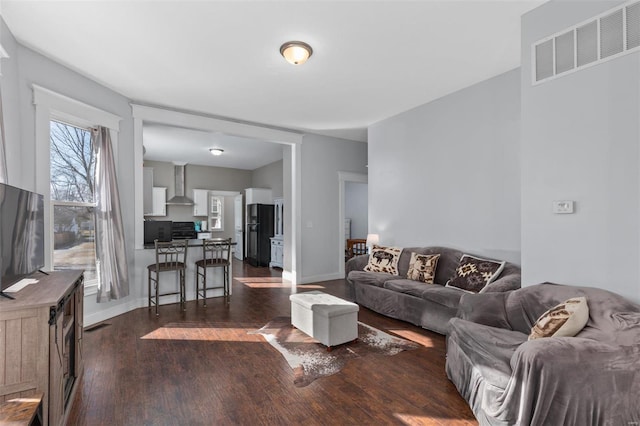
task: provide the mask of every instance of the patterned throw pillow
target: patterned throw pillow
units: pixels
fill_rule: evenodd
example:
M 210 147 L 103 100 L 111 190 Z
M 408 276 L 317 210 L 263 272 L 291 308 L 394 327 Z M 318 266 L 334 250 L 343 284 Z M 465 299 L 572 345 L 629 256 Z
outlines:
M 412 252 L 407 275 L 407 278 L 411 280 L 419 281 L 430 284 L 434 284 L 435 273 L 440 254 L 424 255 Z
M 541 315 L 533 326 L 530 334 L 527 340 L 530 340 L 547 337 L 572 337 L 579 333 L 584 327 L 588 321 L 589 317 L 589 311 L 586 299 L 585 297 L 577 297 L 569 299 L 562 303 L 552 308 Z
M 456 269 L 456 275 L 446 283 L 446 287 L 454 287 L 472 293 L 478 293 L 488 284 L 495 280 L 500 274 L 504 268 L 506 262 L 500 262 L 479 258 L 465 254 L 461 258 L 459 264 Z
M 382 272 L 394 275 L 398 275 L 397 265 L 402 249 L 395 247 L 385 247 L 374 245 L 370 254 L 368 263 L 364 268 L 365 271 L 374 272 Z

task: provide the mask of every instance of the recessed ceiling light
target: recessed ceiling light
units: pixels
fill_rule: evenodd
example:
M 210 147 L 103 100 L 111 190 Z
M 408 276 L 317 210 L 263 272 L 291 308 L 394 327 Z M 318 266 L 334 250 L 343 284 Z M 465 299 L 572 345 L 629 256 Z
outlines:
M 215 156 L 219 156 L 223 154 L 224 150 L 217 148 L 213 148 L 209 149 L 210 153 Z
M 290 41 L 283 44 L 280 48 L 280 52 L 283 57 L 290 63 L 296 65 L 304 64 L 313 53 L 311 46 L 306 43 L 299 41 Z

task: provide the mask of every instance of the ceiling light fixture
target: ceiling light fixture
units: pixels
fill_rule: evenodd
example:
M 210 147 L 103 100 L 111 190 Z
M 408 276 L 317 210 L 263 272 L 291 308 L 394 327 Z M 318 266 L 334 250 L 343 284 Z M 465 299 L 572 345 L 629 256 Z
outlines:
M 213 148 L 209 149 L 210 153 L 215 156 L 219 156 L 223 154 L 224 150 L 217 148 Z
M 313 52 L 311 46 L 306 43 L 299 41 L 290 41 L 283 44 L 280 48 L 280 52 L 283 57 L 290 63 L 294 65 L 300 65 L 306 62 Z

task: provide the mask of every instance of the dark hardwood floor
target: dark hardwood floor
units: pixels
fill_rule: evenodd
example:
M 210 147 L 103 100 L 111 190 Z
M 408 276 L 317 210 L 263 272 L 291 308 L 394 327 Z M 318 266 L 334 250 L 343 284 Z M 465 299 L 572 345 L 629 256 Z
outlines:
M 233 294 L 228 305 L 223 298 L 209 299 L 207 308 L 195 302 L 188 302 L 186 312 L 181 312 L 177 304 L 160 306 L 158 318 L 145 307 L 111 319 L 84 334 L 85 374 L 78 387 L 67 425 L 271 425 L 386 424 L 473 425 L 477 424 L 469 408 L 445 375 L 445 337 L 403 322 L 391 319 L 361 307 L 358 320 L 383 330 L 420 343 L 420 349 L 400 353 L 394 356 L 374 356 L 351 360 L 340 373 L 316 381 L 301 389 L 293 385 L 293 373 L 283 357 L 259 335 L 246 333 L 261 327 L 273 317 L 291 314 L 289 298 L 292 288 L 281 280 L 279 271 L 253 267 L 234 261 Z M 345 295 L 346 288 L 343 279 L 298 286 L 295 291 L 320 290 L 340 297 Z M 198 334 L 203 327 L 214 328 L 216 333 Z

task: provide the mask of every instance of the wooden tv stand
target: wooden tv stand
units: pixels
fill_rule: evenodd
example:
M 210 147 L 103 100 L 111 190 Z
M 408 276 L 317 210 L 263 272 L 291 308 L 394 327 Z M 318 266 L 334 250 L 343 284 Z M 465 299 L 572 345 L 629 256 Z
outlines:
M 17 293 L 12 293 L 16 300 L 0 298 L 0 359 L 4 359 L 4 363 L 0 363 L 0 403 L 16 398 L 23 398 L 42 393 L 42 414 L 44 426 L 51 425 L 64 425 L 83 371 L 82 347 L 83 327 L 83 270 L 55 271 L 47 275 L 36 272 L 31 278 L 39 279 L 38 283 L 28 285 Z

